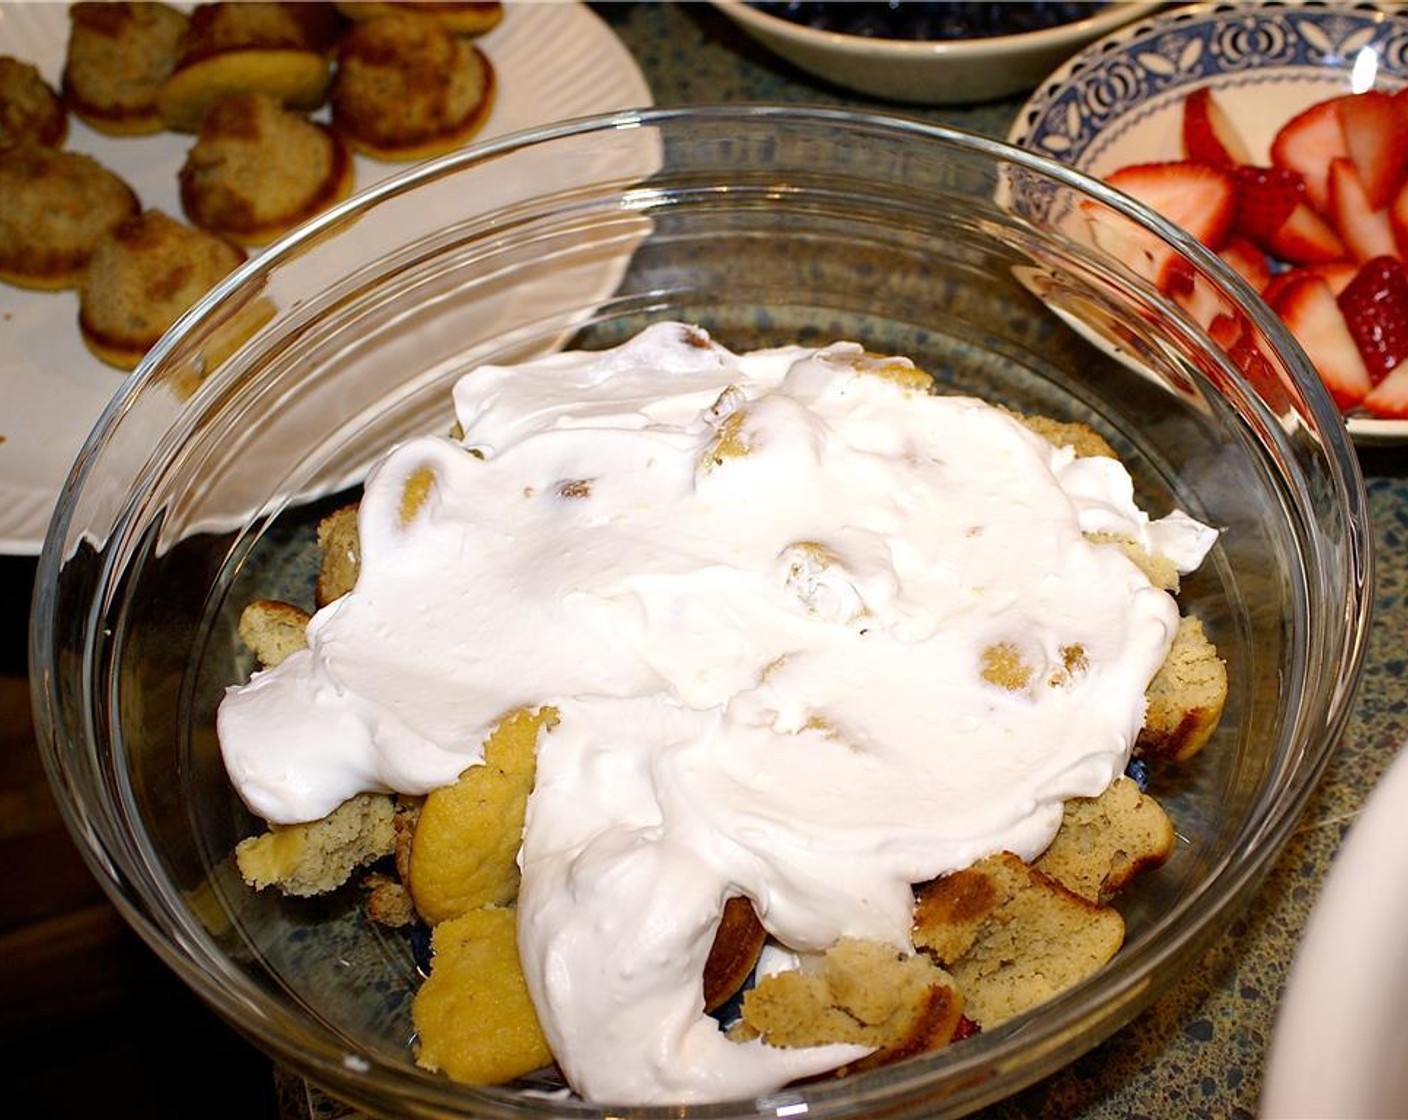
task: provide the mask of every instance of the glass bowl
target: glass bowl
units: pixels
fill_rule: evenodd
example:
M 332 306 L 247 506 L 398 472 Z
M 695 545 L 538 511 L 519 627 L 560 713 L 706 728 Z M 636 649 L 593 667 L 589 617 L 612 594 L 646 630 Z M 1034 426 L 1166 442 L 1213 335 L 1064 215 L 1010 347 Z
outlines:
M 408 171 L 314 220 L 234 273 L 175 326 L 116 395 L 78 458 L 41 552 L 30 659 L 41 751 L 68 824 L 98 877 L 132 926 L 206 1002 L 281 1063 L 343 1100 L 377 1116 L 607 1116 L 585 1103 L 542 1095 L 543 1084 L 468 1089 L 416 1068 L 409 1048 L 417 953 L 404 936 L 364 921 L 356 888 L 311 901 L 247 890 L 232 865 L 234 844 L 259 828 L 226 779 L 213 728 L 217 701 L 252 669 L 235 631 L 240 607 L 254 597 L 310 599 L 318 518 L 353 497 L 366 468 L 399 439 L 449 429 L 451 384 L 475 365 L 613 344 L 664 318 L 700 324 L 728 348 L 846 339 L 915 359 L 941 387 L 1094 426 L 1119 451 L 1151 515 L 1179 507 L 1224 533 L 1179 597 L 1184 612 L 1198 614 L 1227 662 L 1231 694 L 1218 733 L 1202 754 L 1152 787 L 1180 834 L 1172 859 L 1122 898 L 1128 941 L 1107 968 L 1033 1012 L 943 1050 L 866 1074 L 707 1107 L 639 1110 L 641 1116 L 958 1116 L 1044 1077 L 1118 1030 L 1178 977 L 1257 890 L 1335 747 L 1359 677 L 1369 606 L 1371 560 L 1361 477 L 1343 425 L 1304 355 L 1264 305 L 1219 261 L 1158 217 L 1096 181 L 1002 142 L 901 118 L 796 107 L 705 106 L 609 114 L 502 138 Z M 1176 262 L 1198 301 L 1172 301 L 1146 280 L 1134 244 Z

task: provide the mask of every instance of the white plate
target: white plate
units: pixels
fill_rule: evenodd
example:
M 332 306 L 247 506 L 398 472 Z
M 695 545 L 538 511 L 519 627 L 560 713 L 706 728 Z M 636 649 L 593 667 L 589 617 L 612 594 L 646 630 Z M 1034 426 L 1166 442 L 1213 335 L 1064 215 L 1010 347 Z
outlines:
M 1395 89 L 1408 84 L 1408 21 L 1399 5 L 1278 4 L 1216 3 L 1177 8 L 1128 25 L 1085 48 L 1052 73 L 1034 92 L 1009 129 L 1008 141 L 1101 178 L 1127 164 L 1181 158 L 1180 124 L 1182 99 L 1195 88 L 1211 87 L 1236 121 L 1255 163 L 1268 164 L 1270 144 L 1280 126 L 1301 110 L 1332 95 L 1375 87 Z M 1408 422 L 1352 417 L 1346 423 L 1359 444 L 1408 443 Z
M 1266 1120 L 1351 1120 L 1408 1117 L 1408 975 L 1408 749 L 1404 747 L 1375 788 L 1335 858 L 1295 958 L 1275 1023 L 1259 1111 Z
M 38 293 L 0 284 L 0 521 L 0 554 L 37 555 L 57 498 L 73 460 L 107 402 L 123 382 L 124 373 L 96 360 L 82 344 L 77 327 L 77 299 L 74 292 Z M 651 105 L 651 92 L 635 59 L 605 23 L 582 3 L 509 4 L 502 23 L 478 41 L 497 69 L 498 97 L 480 140 L 580 115 Z M 90 154 L 127 180 L 145 204 L 181 218 L 176 174 L 193 139 L 173 132 L 138 138 L 114 138 L 97 133 L 71 117 L 68 148 Z M 57 83 L 63 64 L 68 32 L 67 5 L 0 3 L 0 52 L 34 63 L 51 83 Z M 406 169 L 407 165 L 356 158 L 356 188 L 364 188 Z

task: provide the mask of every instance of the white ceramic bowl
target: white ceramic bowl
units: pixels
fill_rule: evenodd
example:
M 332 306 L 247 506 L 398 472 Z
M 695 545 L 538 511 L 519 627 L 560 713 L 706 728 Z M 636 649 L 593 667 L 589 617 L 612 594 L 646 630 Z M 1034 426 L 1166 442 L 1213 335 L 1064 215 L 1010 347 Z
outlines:
M 740 0 L 714 0 L 714 5 L 763 46 L 807 72 L 860 93 L 892 101 L 919 104 L 947 104 L 976 102 L 1004 97 L 1034 87 L 1054 66 L 1089 42 L 1161 6 L 1157 3 L 1113 2 L 1090 17 L 1041 30 L 985 38 L 919 41 L 878 38 L 820 30 L 768 13 Z

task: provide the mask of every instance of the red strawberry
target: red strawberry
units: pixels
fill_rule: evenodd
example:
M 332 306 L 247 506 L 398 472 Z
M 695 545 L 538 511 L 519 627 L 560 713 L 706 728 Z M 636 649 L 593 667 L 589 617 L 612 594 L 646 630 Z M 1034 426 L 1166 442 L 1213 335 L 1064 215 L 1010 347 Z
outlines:
M 1361 404 L 1376 417 L 1390 419 L 1408 419 L 1408 360 L 1395 367 L 1374 387 Z
M 1360 403 L 1372 388 L 1371 379 L 1334 295 L 1326 281 L 1318 276 L 1306 275 L 1296 279 L 1283 289 L 1272 306 L 1308 355 L 1337 405 L 1346 411 Z
M 1251 158 L 1245 143 L 1223 108 L 1218 104 L 1209 88 L 1202 87 L 1188 94 L 1183 101 L 1182 134 L 1185 158 L 1189 160 L 1224 167 L 1250 164 Z
M 1248 238 L 1234 234 L 1219 252 L 1221 258 L 1259 292 L 1263 290 L 1271 278 L 1270 264 L 1264 252 Z
M 1360 267 L 1357 262 L 1346 260 L 1308 265 L 1297 265 L 1274 274 L 1262 292 L 1263 299 L 1269 304 L 1273 303 L 1279 294 L 1287 285 L 1301 276 L 1312 275 L 1319 276 L 1328 283 L 1333 293 L 1338 295 L 1357 273 Z
M 1329 175 L 1330 219 L 1349 253 L 1357 261 L 1363 262 L 1382 255 L 1394 255 L 1397 250 L 1388 210 L 1373 206 L 1354 163 L 1342 157 L 1332 161 Z
M 1143 203 L 1215 251 L 1223 246 L 1231 230 L 1236 193 L 1232 174 L 1224 169 L 1187 161 L 1173 161 L 1128 165 L 1106 177 L 1109 184 Z M 1150 237 L 1139 240 L 1137 255 L 1143 259 L 1126 261 L 1165 289 L 1170 280 L 1169 263 L 1174 257 L 1174 249 Z
M 1372 380 L 1378 382 L 1408 359 L 1408 267 L 1394 256 L 1381 256 L 1366 262 L 1337 298 L 1348 327 Z
M 1283 168 L 1243 166 L 1233 172 L 1237 188 L 1234 229 L 1274 256 L 1291 263 L 1318 263 L 1343 258 L 1347 252 L 1339 236 L 1307 202 L 1308 190 L 1300 174 Z
M 1350 155 L 1336 106 L 1338 101 L 1354 95 L 1347 94 L 1325 100 L 1309 107 L 1284 124 L 1274 137 L 1270 151 L 1272 165 L 1296 172 L 1303 179 L 1312 204 L 1323 213 L 1328 205 L 1328 175 L 1330 163 L 1333 159 Z
M 1408 259 L 1408 182 L 1398 192 L 1389 209 L 1389 219 L 1399 256 Z M 1405 99 L 1405 106 L 1408 106 L 1408 99 Z
M 1372 211 L 1387 205 L 1408 176 L 1408 103 L 1383 90 L 1370 90 L 1359 94 L 1337 99 L 1335 103 L 1347 150 L 1363 184 Z

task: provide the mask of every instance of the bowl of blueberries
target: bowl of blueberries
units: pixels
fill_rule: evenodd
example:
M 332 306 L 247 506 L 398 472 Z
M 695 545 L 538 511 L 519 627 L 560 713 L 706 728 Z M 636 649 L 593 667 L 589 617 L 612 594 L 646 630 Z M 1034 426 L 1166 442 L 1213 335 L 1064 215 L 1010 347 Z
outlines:
M 998 99 L 1032 88 L 1051 70 L 1088 43 L 1160 6 L 1156 3 L 1085 0 L 1037 0 L 996 3 L 984 2 L 897 0 L 882 2 L 809 2 L 805 0 L 714 0 L 714 5 L 755 40 L 791 64 L 830 83 L 873 98 L 909 104 L 966 104 Z

